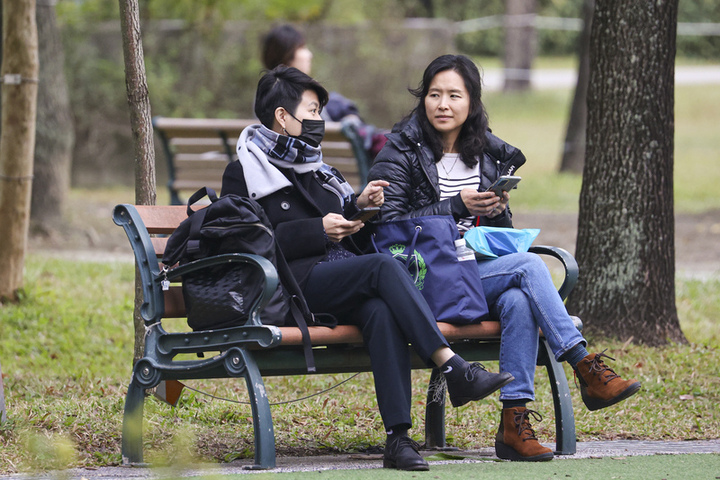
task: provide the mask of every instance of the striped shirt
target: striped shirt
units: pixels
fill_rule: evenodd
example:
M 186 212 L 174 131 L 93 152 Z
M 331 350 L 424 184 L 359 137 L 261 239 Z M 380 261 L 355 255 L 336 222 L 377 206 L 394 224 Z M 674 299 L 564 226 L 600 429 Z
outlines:
M 480 180 L 479 163 L 469 169 L 462 161 L 459 154 L 455 153 L 446 153 L 436 165 L 438 173 L 441 200 L 447 199 L 456 196 L 462 189 L 467 188 L 477 189 L 480 184 Z M 461 234 L 468 230 L 474 225 L 475 217 L 471 217 L 461 218 L 458 222 L 458 228 Z

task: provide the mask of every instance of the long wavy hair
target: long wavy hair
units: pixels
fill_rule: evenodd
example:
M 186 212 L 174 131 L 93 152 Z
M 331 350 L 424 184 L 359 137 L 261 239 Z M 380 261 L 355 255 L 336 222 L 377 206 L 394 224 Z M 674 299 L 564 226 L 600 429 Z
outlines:
M 467 57 L 460 55 L 448 55 L 440 56 L 431 62 L 425 70 L 418 88 L 409 90 L 419 101 L 411 113 L 416 115 L 421 127 L 424 139 L 432 151 L 436 162 L 442 158 L 443 152 L 443 145 L 441 135 L 430 123 L 425 107 L 425 98 L 428 94 L 431 82 L 438 73 L 452 69 L 462 77 L 470 98 L 470 105 L 468 118 L 463 125 L 457 140 L 457 145 L 461 160 L 469 167 L 476 165 L 483 152 L 486 143 L 485 134 L 488 129 L 489 120 L 481 98 L 482 91 L 480 74 L 476 65 Z

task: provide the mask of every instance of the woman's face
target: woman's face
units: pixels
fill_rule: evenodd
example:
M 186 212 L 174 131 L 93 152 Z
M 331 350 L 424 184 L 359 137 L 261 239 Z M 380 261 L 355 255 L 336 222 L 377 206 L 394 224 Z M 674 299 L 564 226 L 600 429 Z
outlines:
M 453 70 L 445 70 L 435 75 L 430 84 L 429 89 L 424 101 L 427 117 L 432 126 L 440 133 L 446 148 L 446 153 L 455 153 L 455 143 L 464 123 L 468 118 L 470 111 L 470 98 L 462 77 Z
M 302 129 L 302 120 L 306 119 L 315 120 L 321 120 L 320 111 L 320 103 L 316 92 L 312 90 L 305 90 L 295 112 L 291 115 L 284 115 L 284 128 L 288 135 L 293 136 L 297 136 L 301 135 Z
M 305 46 L 304 46 L 297 49 L 294 54 L 293 58 L 288 66 L 296 68 L 305 74 L 310 75 L 311 71 L 312 61 L 313 55 L 311 51 Z

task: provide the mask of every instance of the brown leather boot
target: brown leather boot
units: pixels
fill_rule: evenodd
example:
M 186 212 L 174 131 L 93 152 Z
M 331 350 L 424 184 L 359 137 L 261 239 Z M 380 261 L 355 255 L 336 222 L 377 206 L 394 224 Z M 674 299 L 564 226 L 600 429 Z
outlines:
M 499 458 L 514 461 L 548 461 L 553 459 L 554 455 L 552 450 L 543 446 L 539 443 L 531 426 L 529 420 L 530 415 L 538 422 L 542 420 L 542 416 L 537 412 L 523 407 L 503 408 L 499 428 L 496 435 L 495 448 L 496 454 Z
M 590 354 L 578 363 L 574 369 L 576 377 L 580 382 L 581 393 L 583 401 L 589 410 L 593 411 L 613 405 L 635 394 L 641 387 L 640 381 L 632 380 L 624 380 L 603 362 L 602 357 L 616 360 L 603 352 L 594 354 Z

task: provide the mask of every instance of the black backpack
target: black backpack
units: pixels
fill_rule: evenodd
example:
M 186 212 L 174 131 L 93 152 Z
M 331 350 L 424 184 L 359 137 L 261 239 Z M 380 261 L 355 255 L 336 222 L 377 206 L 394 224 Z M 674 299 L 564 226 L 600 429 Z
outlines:
M 333 326 L 332 322 L 320 323 L 310 311 L 299 287 L 288 266 L 276 241 L 272 226 L 262 207 L 253 199 L 230 194 L 219 198 L 211 188 L 203 187 L 188 199 L 188 218 L 182 222 L 168 239 L 162 262 L 166 265 L 184 264 L 199 259 L 226 253 L 254 253 L 267 259 L 275 266 L 280 282 L 270 301 L 261 313 L 262 324 L 281 326 L 286 325 L 297 325 L 302 331 L 309 371 L 315 371 L 307 325 Z M 183 293 L 189 326 L 194 330 L 202 330 L 224 328 L 245 324 L 251 308 L 263 289 L 262 274 L 254 266 L 234 263 L 211 267 L 183 277 Z M 212 201 L 207 207 L 194 211 L 190 207 L 206 196 Z

